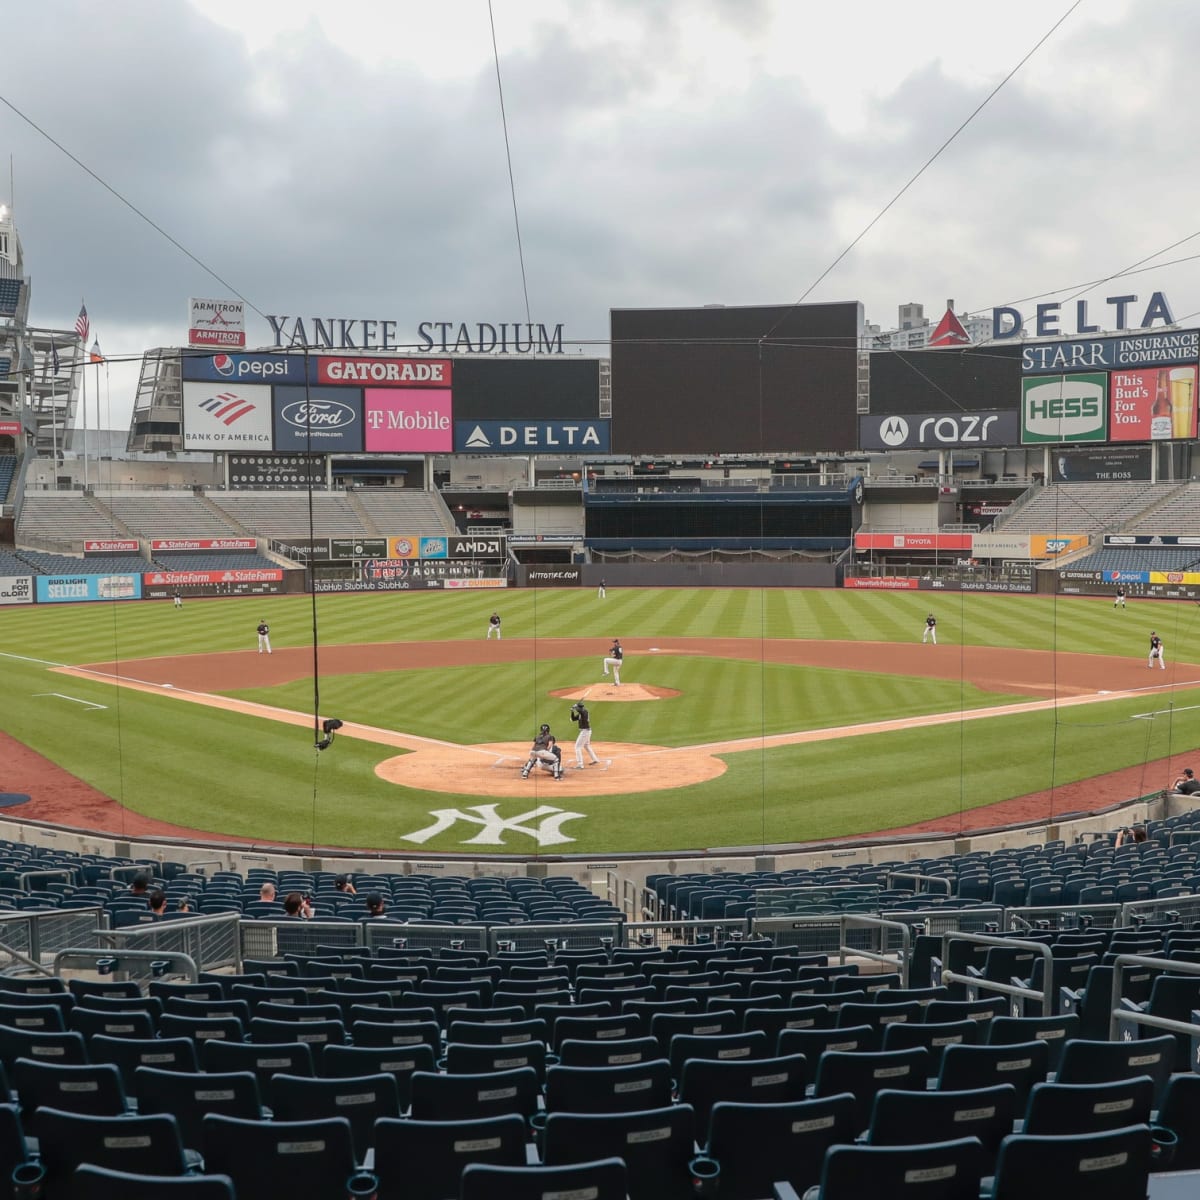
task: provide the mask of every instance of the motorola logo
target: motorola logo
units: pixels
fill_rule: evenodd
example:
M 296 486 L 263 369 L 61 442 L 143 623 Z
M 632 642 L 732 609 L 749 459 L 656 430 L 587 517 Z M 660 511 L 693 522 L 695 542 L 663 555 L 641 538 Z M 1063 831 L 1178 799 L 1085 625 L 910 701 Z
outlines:
M 880 439 L 885 445 L 893 447 L 903 446 L 907 442 L 909 435 L 909 426 L 907 421 L 902 417 L 895 416 L 886 418 L 881 422 L 879 432 Z

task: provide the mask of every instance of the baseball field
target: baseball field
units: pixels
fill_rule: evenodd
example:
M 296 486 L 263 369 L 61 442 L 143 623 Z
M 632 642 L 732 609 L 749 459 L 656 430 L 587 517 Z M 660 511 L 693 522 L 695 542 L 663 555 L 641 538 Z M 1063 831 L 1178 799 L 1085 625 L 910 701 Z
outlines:
M 120 834 L 186 834 L 264 843 L 446 853 L 587 854 L 779 845 L 889 830 L 927 821 L 952 830 L 965 813 L 1023 796 L 1039 819 L 1079 808 L 1089 782 L 1119 771 L 1130 796 L 1158 789 L 1200 743 L 1200 606 L 1139 600 L 1118 611 L 1107 600 L 950 594 L 933 595 L 939 645 L 920 644 L 931 595 L 842 591 L 610 589 L 604 601 L 589 590 L 454 592 L 265 599 L 51 605 L 3 611 L 0 662 L 5 760 L 0 791 L 29 791 L 33 800 L 8 814 Z M 570 705 L 582 697 L 590 708 L 598 766 L 520 779 L 530 742 L 542 721 L 561 739 L 564 765 L 575 762 Z M 620 689 L 603 678 L 600 664 L 615 635 L 627 650 Z M 327 751 L 314 750 L 316 716 L 345 722 Z M 1165 640 L 1167 670 L 1146 668 L 1151 628 Z M 258 654 L 254 629 L 261 618 L 271 624 L 272 655 Z M 484 641 L 492 608 L 502 614 L 504 641 Z

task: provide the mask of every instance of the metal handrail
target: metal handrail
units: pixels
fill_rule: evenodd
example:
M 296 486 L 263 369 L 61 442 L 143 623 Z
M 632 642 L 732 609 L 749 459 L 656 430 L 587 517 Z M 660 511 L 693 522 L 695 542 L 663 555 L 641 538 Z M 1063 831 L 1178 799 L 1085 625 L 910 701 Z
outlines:
M 945 895 L 950 896 L 952 892 L 950 880 L 942 876 L 925 875 L 917 872 L 889 872 L 884 876 L 889 889 L 895 880 L 912 880 L 918 883 L 918 892 L 925 890 L 932 892 L 932 888 L 922 889 L 920 884 L 940 883 L 945 889 Z
M 1200 975 L 1200 964 L 1141 955 L 1119 955 L 1113 962 L 1113 980 L 1110 1005 L 1109 1040 L 1118 1040 L 1120 1036 L 1120 1026 L 1122 1022 L 1160 1029 L 1174 1033 L 1182 1033 L 1194 1038 L 1199 1027 L 1189 1022 L 1181 1022 L 1149 1014 L 1120 1009 L 1123 973 L 1125 967 L 1149 967 L 1177 975 Z
M 842 931 L 841 936 L 840 956 L 844 964 L 847 953 L 873 961 L 898 966 L 903 987 L 908 987 L 912 945 L 912 931 L 910 925 L 897 921 L 860 914 L 843 914 L 841 918 Z M 856 928 L 898 930 L 901 936 L 901 945 L 897 957 L 881 952 L 849 947 L 847 943 L 846 930 L 851 927 Z
M 115 953 L 101 948 L 67 948 L 56 953 L 53 962 L 53 974 L 60 977 L 64 965 L 76 969 L 98 970 L 100 960 L 110 960 L 113 973 L 121 970 L 123 964 L 132 962 L 149 964 L 162 963 L 176 966 L 177 973 L 186 974 L 189 982 L 198 982 L 198 968 L 194 959 L 180 952 L 158 951 L 121 950 Z
M 1046 943 L 1017 938 L 1005 938 L 979 934 L 952 933 L 943 935 L 942 943 L 942 962 L 948 958 L 948 943 L 953 940 L 1003 947 L 1027 947 L 1040 953 L 1044 962 L 1043 990 L 1039 990 L 943 970 L 941 978 L 943 982 L 960 983 L 972 987 L 1005 995 L 1020 996 L 1045 1003 L 1047 997 L 1053 997 L 1053 967 L 1054 961 L 1050 948 Z

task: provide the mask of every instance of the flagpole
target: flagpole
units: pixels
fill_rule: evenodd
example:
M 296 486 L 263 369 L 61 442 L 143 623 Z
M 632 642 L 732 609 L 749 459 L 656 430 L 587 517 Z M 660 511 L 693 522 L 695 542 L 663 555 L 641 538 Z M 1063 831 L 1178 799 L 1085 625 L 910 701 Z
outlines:
M 85 339 L 80 341 L 82 405 L 83 411 L 83 461 L 84 471 L 83 486 L 85 493 L 89 484 L 88 467 L 88 422 L 86 388 L 86 367 L 87 363 L 86 356 L 87 352 Z
M 52 371 L 51 382 L 52 401 L 51 408 L 52 448 L 54 479 L 54 490 L 57 490 L 57 406 L 57 365 L 58 357 L 56 343 L 52 342 L 52 365 L 56 368 Z

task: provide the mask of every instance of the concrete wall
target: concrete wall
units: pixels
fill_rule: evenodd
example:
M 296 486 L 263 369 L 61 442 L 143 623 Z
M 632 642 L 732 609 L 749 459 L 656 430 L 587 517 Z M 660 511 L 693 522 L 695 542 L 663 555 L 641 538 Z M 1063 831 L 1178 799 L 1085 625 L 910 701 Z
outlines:
M 581 586 L 594 588 L 603 577 L 608 587 L 834 587 L 838 585 L 838 570 L 832 563 L 707 563 L 608 563 L 583 564 Z

